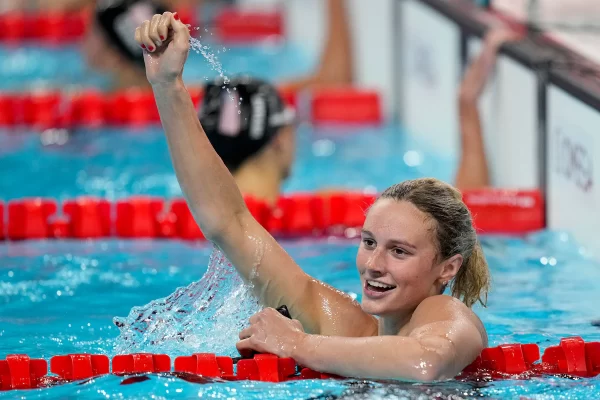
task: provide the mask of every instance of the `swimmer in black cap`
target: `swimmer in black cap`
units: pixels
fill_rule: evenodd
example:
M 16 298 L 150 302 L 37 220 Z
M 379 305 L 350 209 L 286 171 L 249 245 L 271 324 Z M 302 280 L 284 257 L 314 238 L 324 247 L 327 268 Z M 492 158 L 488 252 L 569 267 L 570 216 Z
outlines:
M 226 84 L 220 78 L 208 84 L 205 89 L 205 96 L 200 112 L 200 121 L 212 145 L 234 177 L 242 193 L 272 204 L 277 201 L 284 180 L 289 176 L 294 157 L 295 147 L 294 109 L 287 108 L 275 87 L 264 81 L 247 77 L 233 79 Z M 319 65 L 315 72 L 306 77 L 281 84 L 280 87 L 293 92 L 308 88 L 348 85 L 352 82 L 353 69 L 349 29 L 344 0 L 328 0 L 328 29 L 326 42 Z
M 220 79 L 208 84 L 205 89 L 204 99 L 200 111 L 200 121 L 212 145 L 234 177 L 238 186 L 243 193 L 273 203 L 277 200 L 282 182 L 288 177 L 295 153 L 294 110 L 285 105 L 276 88 L 264 81 L 246 77 L 240 77 L 225 83 Z
M 145 20 L 150 18 L 155 14 L 167 11 L 157 2 L 152 0 L 97 0 L 92 23 L 83 45 L 83 50 L 89 65 L 102 72 L 114 75 L 113 89 L 119 89 L 131 87 L 147 87 L 148 83 L 145 76 L 143 54 L 143 50 L 132 38 L 135 28 Z

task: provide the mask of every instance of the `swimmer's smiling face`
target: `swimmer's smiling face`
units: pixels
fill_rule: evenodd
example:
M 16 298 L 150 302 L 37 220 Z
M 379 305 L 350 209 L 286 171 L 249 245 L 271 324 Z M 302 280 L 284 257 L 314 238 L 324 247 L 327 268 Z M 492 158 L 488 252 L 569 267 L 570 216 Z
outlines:
M 369 210 L 363 228 L 361 242 L 357 255 L 357 265 L 360 275 L 363 290 L 362 307 L 364 311 L 372 315 L 401 317 L 411 312 L 427 297 L 439 294 L 444 266 L 444 262 L 438 262 L 438 248 L 435 232 L 435 221 L 409 202 L 390 199 L 379 199 Z

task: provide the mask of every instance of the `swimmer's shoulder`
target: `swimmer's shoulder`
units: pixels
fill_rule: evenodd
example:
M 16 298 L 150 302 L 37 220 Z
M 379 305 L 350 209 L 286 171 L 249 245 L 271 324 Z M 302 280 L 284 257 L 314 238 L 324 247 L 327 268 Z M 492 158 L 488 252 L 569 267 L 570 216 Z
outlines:
M 435 295 L 427 298 L 420 303 L 415 310 L 407 327 L 409 329 L 437 321 L 457 321 L 455 322 L 467 321 L 471 323 L 480 333 L 484 346 L 487 346 L 488 340 L 485 328 L 479 317 L 468 307 L 461 301 L 454 297 L 446 295 Z

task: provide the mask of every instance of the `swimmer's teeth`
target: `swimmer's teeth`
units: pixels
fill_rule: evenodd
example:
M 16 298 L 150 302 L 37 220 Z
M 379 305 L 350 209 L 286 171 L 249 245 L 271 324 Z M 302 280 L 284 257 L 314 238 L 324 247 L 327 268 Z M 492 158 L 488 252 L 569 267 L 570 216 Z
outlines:
M 392 289 L 395 287 L 390 285 L 385 284 L 375 281 L 368 280 L 367 283 L 371 286 L 378 288 L 385 289 Z

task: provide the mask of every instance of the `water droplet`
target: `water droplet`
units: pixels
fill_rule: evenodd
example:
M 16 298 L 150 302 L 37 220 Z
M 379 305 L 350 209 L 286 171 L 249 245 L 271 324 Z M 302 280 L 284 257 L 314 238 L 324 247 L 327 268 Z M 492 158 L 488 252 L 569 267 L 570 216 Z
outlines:
M 190 46 L 197 54 L 201 54 L 208 62 L 212 69 L 218 73 L 220 77 L 222 77 L 225 84 L 229 83 L 229 78 L 225 74 L 222 64 L 218 60 L 214 52 L 209 52 L 210 49 L 208 45 L 203 45 L 199 40 L 194 38 L 190 38 Z

